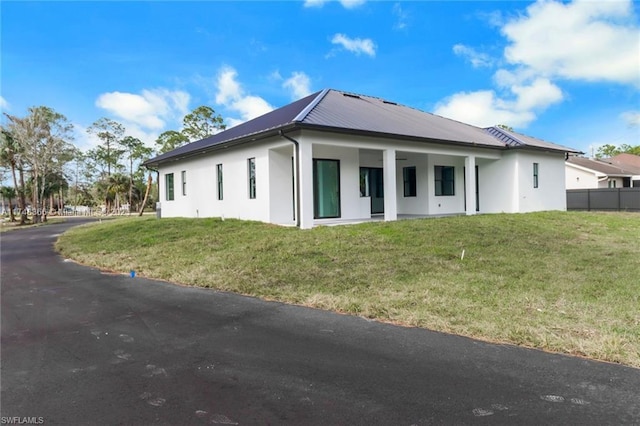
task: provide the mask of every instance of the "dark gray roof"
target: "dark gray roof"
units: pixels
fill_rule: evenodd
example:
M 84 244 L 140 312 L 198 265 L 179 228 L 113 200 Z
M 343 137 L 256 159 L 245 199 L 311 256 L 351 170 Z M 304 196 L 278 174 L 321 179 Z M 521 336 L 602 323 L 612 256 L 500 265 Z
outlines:
M 625 169 L 606 161 L 575 156 L 569 156 L 567 160 L 568 163 L 583 167 L 595 171 L 602 173 L 609 176 L 631 176 L 635 174 L 633 171 Z
M 512 148 L 527 147 L 537 148 L 562 151 L 572 153 L 582 153 L 576 150 L 529 136 L 495 126 L 484 129 L 487 132 L 503 143 Z
M 207 138 L 186 145 L 147 161 L 144 165 L 155 166 L 163 162 L 175 160 L 225 146 L 247 142 L 275 135 L 280 131 L 287 131 L 298 128 L 303 128 L 346 133 L 366 134 L 372 136 L 387 136 L 391 138 L 454 144 L 472 145 L 498 149 L 529 147 L 564 152 L 579 152 L 574 150 L 513 132 L 508 132 L 495 128 L 483 129 L 378 98 L 329 89 L 325 89 L 278 109 Z

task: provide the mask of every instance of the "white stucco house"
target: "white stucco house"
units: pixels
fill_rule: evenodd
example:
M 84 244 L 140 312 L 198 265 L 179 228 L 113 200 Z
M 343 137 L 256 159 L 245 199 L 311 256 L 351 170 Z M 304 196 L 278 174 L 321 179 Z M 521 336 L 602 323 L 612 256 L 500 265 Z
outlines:
M 567 158 L 565 175 L 567 189 L 586 189 L 609 188 L 619 188 L 636 186 L 640 186 L 640 169 L 636 169 L 632 166 L 628 165 L 617 164 L 610 159 L 595 159 L 572 155 Z
M 379 98 L 326 89 L 210 137 L 178 148 L 147 161 L 146 166 L 158 171 L 161 217 L 218 217 L 254 220 L 283 225 L 296 225 L 304 229 L 339 221 L 359 221 L 375 217 L 390 221 L 407 216 L 566 210 L 565 177 L 565 156 L 575 150 L 495 127 L 483 129 L 428 113 Z

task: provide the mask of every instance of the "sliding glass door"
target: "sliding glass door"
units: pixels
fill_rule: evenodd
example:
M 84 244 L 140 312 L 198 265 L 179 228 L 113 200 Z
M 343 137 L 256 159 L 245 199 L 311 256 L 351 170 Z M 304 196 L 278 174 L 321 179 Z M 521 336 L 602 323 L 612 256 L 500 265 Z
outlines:
M 338 160 L 313 159 L 313 166 L 314 204 L 314 218 L 318 219 L 325 218 L 336 218 L 340 217 L 340 164 Z

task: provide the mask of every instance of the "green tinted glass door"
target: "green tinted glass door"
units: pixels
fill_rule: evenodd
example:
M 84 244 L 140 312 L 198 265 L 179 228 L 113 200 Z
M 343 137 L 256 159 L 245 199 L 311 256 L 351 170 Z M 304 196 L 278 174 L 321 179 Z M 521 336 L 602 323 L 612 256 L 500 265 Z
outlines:
M 340 171 L 339 160 L 327 160 L 313 159 L 313 166 L 314 202 L 314 218 L 336 218 L 340 217 Z

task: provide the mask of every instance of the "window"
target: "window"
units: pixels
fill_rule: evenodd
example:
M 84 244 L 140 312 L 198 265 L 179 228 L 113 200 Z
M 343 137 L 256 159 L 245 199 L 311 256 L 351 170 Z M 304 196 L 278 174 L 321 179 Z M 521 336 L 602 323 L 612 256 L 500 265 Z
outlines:
M 614 180 L 609 180 L 608 183 L 608 187 L 611 188 L 616 188 L 616 181 Z
M 165 197 L 167 201 L 175 200 L 174 199 L 174 177 L 173 173 L 169 173 L 171 174 L 165 174 Z
M 186 196 L 186 184 L 187 186 L 186 177 L 186 171 L 182 171 L 181 174 L 182 193 L 183 196 Z
M 538 188 L 539 184 L 539 173 L 538 175 L 539 169 L 539 164 L 537 163 L 533 163 L 533 186 L 534 188 Z
M 410 167 L 404 167 L 403 170 L 404 192 L 404 197 L 416 197 L 416 169 L 415 165 Z
M 360 170 L 360 196 L 363 197 L 369 197 L 370 195 L 370 186 L 369 179 L 370 173 L 368 168 L 361 167 Z
M 255 158 L 249 158 L 248 161 L 248 183 L 249 199 L 256 199 L 256 186 L 255 163 Z
M 451 196 L 455 195 L 454 167 L 450 166 L 435 166 L 435 196 Z
M 223 200 L 223 171 L 222 164 L 217 164 L 216 168 L 217 172 L 217 199 L 219 200 Z

